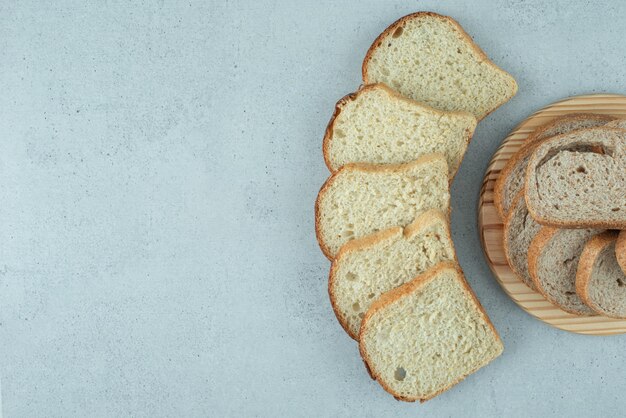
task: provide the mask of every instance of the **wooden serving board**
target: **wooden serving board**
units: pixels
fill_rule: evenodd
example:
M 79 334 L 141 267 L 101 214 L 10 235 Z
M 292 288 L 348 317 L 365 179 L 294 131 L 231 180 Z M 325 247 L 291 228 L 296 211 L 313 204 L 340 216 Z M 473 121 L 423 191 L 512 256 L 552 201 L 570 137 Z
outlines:
M 607 114 L 626 119 L 626 96 L 611 94 L 595 94 L 568 98 L 548 106 L 535 113 L 518 125 L 505 139 L 494 155 L 484 177 L 479 199 L 478 222 L 481 242 L 489 265 L 496 278 L 507 294 L 524 310 L 539 319 L 559 329 L 582 334 L 599 335 L 608 335 L 626 333 L 626 321 L 597 316 L 593 317 L 582 317 L 573 315 L 563 311 L 549 302 L 539 293 L 526 286 L 508 266 L 503 249 L 503 226 L 493 202 L 494 183 L 506 162 L 522 145 L 531 131 L 557 117 L 573 113 L 588 113 Z

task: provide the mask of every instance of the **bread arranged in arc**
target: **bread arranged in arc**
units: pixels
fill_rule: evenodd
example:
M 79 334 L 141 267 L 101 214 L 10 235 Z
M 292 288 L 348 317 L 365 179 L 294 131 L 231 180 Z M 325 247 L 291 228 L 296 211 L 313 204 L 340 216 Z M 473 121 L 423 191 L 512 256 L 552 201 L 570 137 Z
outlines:
M 456 264 L 445 262 L 439 264 L 404 285 L 388 292 L 372 304 L 364 318 L 359 332 L 359 349 L 370 373 L 386 390 L 398 399 L 408 401 L 426 401 L 455 385 L 469 375 L 487 364 L 502 353 L 503 345 L 495 329 Z
M 386 292 L 407 282 L 441 261 L 456 261 L 456 256 L 449 229 L 447 215 L 437 210 L 432 210 L 424 213 L 406 227 L 394 227 L 347 243 L 340 249 L 332 264 L 329 277 L 329 293 L 332 305 L 339 322 L 352 338 L 357 338 L 362 319 L 371 304 Z
M 474 114 L 479 121 L 517 93 L 517 84 L 511 76 L 493 63 L 456 21 L 449 17 L 429 12 L 420 12 L 403 17 L 388 27 L 374 42 L 367 52 L 362 68 L 364 84 L 385 83 L 405 96 L 433 107 L 448 111 L 464 111 Z
M 591 238 L 586 244 L 580 258 L 576 278 L 576 291 L 584 302 L 597 313 L 604 316 L 622 319 L 626 318 L 626 275 L 618 263 L 616 255 L 616 244 L 618 231 L 607 231 Z
M 578 315 L 595 315 L 595 312 L 584 303 L 576 292 L 576 276 L 579 258 L 587 241 L 593 236 L 604 231 L 589 229 L 560 229 L 543 226 L 532 241 L 528 251 L 528 258 L 529 272 L 537 290 L 550 302 L 567 312 Z
M 394 226 L 404 227 L 410 223 L 420 214 L 431 209 L 437 209 L 448 214 L 450 200 L 447 163 L 443 154 L 427 154 L 410 163 L 393 165 L 347 164 L 331 176 L 322 187 L 316 200 L 315 217 L 317 238 L 323 252 L 330 259 L 334 258 L 340 247 L 352 239 L 357 239 Z
M 626 130 L 614 128 L 597 127 L 578 131 L 550 138 L 541 143 L 533 153 L 527 166 L 525 184 L 525 196 L 528 209 L 534 219 L 542 225 L 569 228 L 603 228 L 626 229 L 626 149 Z
M 341 99 L 337 104 L 332 118 L 327 128 L 323 143 L 323 153 L 328 168 L 334 172 L 345 164 L 358 162 L 373 163 L 406 163 L 426 154 L 437 152 L 446 155 L 451 177 L 456 173 L 478 122 L 472 114 L 465 112 L 446 112 L 432 108 L 404 97 L 383 84 L 375 84 L 365 86 Z
M 504 222 L 504 244 L 505 256 L 511 268 L 524 283 L 532 289 L 536 288 L 528 271 L 528 250 L 533 239 L 542 227 L 531 218 L 526 206 L 523 191 L 520 191 L 514 200 L 511 208 Z
M 539 143 L 547 138 L 586 128 L 601 126 L 615 119 L 612 115 L 588 114 L 572 114 L 559 117 L 546 124 L 539 126 L 529 134 L 523 146 L 510 158 L 502 169 L 494 186 L 494 203 L 501 219 L 505 219 L 510 209 L 512 201 L 524 187 L 526 169 L 529 159 Z

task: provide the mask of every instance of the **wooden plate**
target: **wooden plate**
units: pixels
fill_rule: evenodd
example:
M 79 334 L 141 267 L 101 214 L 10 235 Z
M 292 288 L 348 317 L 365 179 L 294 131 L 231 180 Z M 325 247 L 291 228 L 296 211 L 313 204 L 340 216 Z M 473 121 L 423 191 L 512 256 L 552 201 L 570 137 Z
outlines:
M 518 125 L 505 139 L 494 155 L 485 175 L 479 198 L 478 219 L 480 237 L 488 263 L 496 278 L 509 296 L 524 310 L 539 319 L 559 329 L 582 334 L 601 335 L 621 334 L 626 332 L 626 321 L 597 316 L 593 317 L 579 317 L 563 311 L 549 302 L 539 293 L 532 290 L 523 283 L 509 267 L 506 261 L 503 248 L 503 227 L 502 222 L 493 203 L 493 194 L 494 184 L 505 163 L 522 145 L 531 131 L 557 117 L 572 113 L 590 113 L 607 114 L 626 119 L 626 96 L 611 94 L 598 94 L 594 95 L 576 96 L 555 103 L 535 113 Z

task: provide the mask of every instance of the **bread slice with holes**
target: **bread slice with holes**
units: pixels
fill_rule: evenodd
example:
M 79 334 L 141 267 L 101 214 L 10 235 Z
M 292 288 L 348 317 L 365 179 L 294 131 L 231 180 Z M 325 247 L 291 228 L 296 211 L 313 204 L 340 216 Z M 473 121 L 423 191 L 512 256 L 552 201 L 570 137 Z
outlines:
M 333 259 L 340 247 L 352 239 L 357 239 L 394 226 L 405 227 L 420 214 L 431 209 L 436 209 L 448 214 L 450 200 L 447 163 L 443 154 L 427 154 L 410 163 L 393 165 L 375 165 L 359 163 L 345 165 L 331 176 L 322 187 L 317 198 L 315 210 L 316 233 L 321 249 L 328 258 Z
M 325 161 L 329 169 L 334 172 L 345 164 L 360 162 L 381 164 L 410 162 L 423 155 L 436 152 L 445 154 L 451 179 L 457 171 L 477 124 L 476 117 L 466 112 L 444 112 L 406 98 L 382 84 L 363 86 L 360 90 L 345 97 L 337 103 L 333 116 L 327 128 L 323 143 L 323 152 Z
M 528 209 L 534 219 L 540 224 L 568 228 L 587 228 L 626 229 L 626 148 L 626 130 L 611 128 L 599 127 L 581 130 L 548 139 L 541 143 L 532 154 L 526 171 L 525 196 Z
M 456 261 L 456 256 L 449 229 L 447 215 L 437 210 L 432 210 L 424 213 L 406 227 L 394 227 L 360 239 L 348 242 L 339 251 L 332 264 L 329 277 L 329 294 L 334 311 L 341 325 L 352 338 L 357 338 L 362 319 L 369 306 L 384 293 L 409 281 L 441 261 Z
M 576 292 L 576 275 L 579 259 L 585 245 L 589 239 L 604 230 L 586 229 L 561 229 L 549 227 L 542 227 L 530 244 L 528 252 L 528 260 L 529 272 L 536 289 L 550 302 L 567 312 L 585 317 L 596 313 L 584 303 Z
M 617 239 L 615 249 L 616 247 L 616 256 L 618 263 L 625 274 L 626 274 L 626 231 L 621 231 Z
M 548 123 L 538 127 L 529 134 L 524 144 L 507 162 L 501 171 L 494 186 L 494 203 L 501 219 L 505 219 L 510 209 L 513 200 L 524 187 L 525 173 L 528 162 L 538 143 L 550 137 L 563 134 L 582 129 L 601 126 L 615 119 L 611 116 L 596 114 L 570 114 L 555 119 Z
M 526 207 L 523 191 L 520 191 L 514 200 L 512 207 L 507 216 L 504 222 L 504 236 L 503 241 L 504 245 L 505 255 L 509 265 L 516 275 L 528 286 L 533 290 L 535 287 L 528 269 L 528 250 L 533 239 L 542 227 L 534 221 L 530 215 Z
M 473 114 L 479 120 L 513 97 L 517 91 L 517 84 L 511 76 L 493 63 L 456 21 L 449 17 L 429 12 L 419 12 L 404 17 L 393 23 L 377 38 L 369 49 L 364 60 L 362 70 L 365 84 L 385 83 L 405 96 L 433 107 L 447 111 L 465 111 Z
M 618 235 L 618 231 L 607 231 L 591 238 L 586 244 L 579 260 L 576 278 L 576 291 L 584 302 L 597 313 L 608 317 L 626 319 L 626 275 L 619 265 L 616 256 L 616 243 Z
M 450 388 L 500 355 L 503 350 L 503 345 L 494 327 L 466 281 L 459 267 L 455 263 L 443 262 L 402 286 L 386 293 L 371 306 L 364 318 L 359 335 L 359 349 L 371 376 L 379 382 L 383 388 L 399 400 L 410 401 L 426 401 Z

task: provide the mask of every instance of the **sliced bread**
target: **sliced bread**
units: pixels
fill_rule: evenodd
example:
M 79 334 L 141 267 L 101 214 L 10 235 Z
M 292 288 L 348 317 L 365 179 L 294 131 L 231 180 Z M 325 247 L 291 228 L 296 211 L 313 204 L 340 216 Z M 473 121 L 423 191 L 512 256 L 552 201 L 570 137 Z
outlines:
M 456 264 L 441 263 L 402 286 L 386 293 L 371 306 L 364 319 L 359 334 L 359 348 L 365 363 L 372 377 L 378 381 L 384 389 L 401 401 L 426 401 L 448 389 L 469 375 L 487 364 L 502 353 L 503 345 L 495 329 Z
M 409 224 L 420 214 L 430 209 L 437 209 L 449 214 L 449 202 L 448 169 L 445 157 L 441 154 L 427 154 L 410 163 L 394 165 L 348 164 L 333 174 L 322 187 L 317 198 L 315 210 L 316 233 L 321 249 L 328 258 L 332 259 L 342 245 L 349 241 L 395 226 L 403 227 Z
M 438 152 L 446 155 L 451 179 L 457 171 L 477 123 L 476 117 L 466 112 L 446 112 L 437 110 L 404 97 L 383 84 L 366 85 L 355 93 L 350 94 L 339 101 L 326 131 L 323 143 L 323 152 L 325 161 L 329 169 L 333 172 L 348 163 L 363 162 L 380 164 L 385 163 L 406 163 L 428 153 Z
M 560 229 L 548 227 L 542 227 L 530 244 L 528 252 L 528 260 L 529 272 L 537 290 L 549 301 L 563 310 L 570 313 L 583 316 L 588 316 L 596 314 L 580 298 L 576 292 L 576 273 L 579 259 L 587 240 L 603 230 L 579 229 Z
M 525 171 L 529 160 L 532 153 L 539 142 L 547 138 L 558 135 L 581 129 L 599 126 L 603 125 L 610 121 L 616 119 L 610 116 L 595 114 L 570 114 L 555 119 L 550 122 L 539 127 L 529 134 L 524 144 L 507 162 L 501 171 L 494 186 L 494 203 L 502 219 L 506 218 L 514 198 L 524 188 Z
M 523 191 L 520 191 L 514 201 L 511 209 L 504 222 L 504 248 L 506 258 L 510 267 L 523 282 L 533 290 L 535 287 L 528 271 L 528 251 L 532 240 L 542 227 L 534 221 L 527 210 L 524 198 Z
M 618 264 L 616 256 L 616 242 L 618 233 L 614 231 L 607 231 L 590 239 L 585 246 L 579 260 L 576 278 L 576 291 L 586 304 L 599 314 L 615 318 L 626 318 L 626 275 Z
M 626 119 L 617 119 L 613 121 L 606 124 L 606 127 L 609 127 L 622 129 L 626 129 Z
M 537 147 L 530 158 L 526 172 L 525 187 L 526 204 L 532 217 L 540 224 L 567 228 L 605 228 L 626 229 L 626 148 L 626 130 L 612 128 L 598 127 L 577 131 L 547 139 Z
M 353 338 L 357 338 L 362 319 L 371 304 L 384 293 L 409 281 L 441 261 L 455 261 L 456 257 L 446 214 L 435 210 L 431 210 L 422 214 L 412 223 L 404 228 L 394 227 L 360 239 L 348 242 L 339 251 L 332 264 L 329 277 L 329 293 L 332 306 L 339 321 L 348 334 Z
M 374 42 L 367 52 L 363 65 L 363 79 L 366 84 L 377 83 L 385 83 L 405 96 L 433 107 L 447 111 L 466 111 L 481 119 L 514 96 L 517 91 L 517 84 L 510 75 L 495 65 L 475 43 L 456 21 L 449 17 L 429 12 L 419 12 L 401 18 L 386 29 Z
M 626 231 L 620 231 L 616 244 L 616 256 L 618 263 L 625 274 L 626 274 Z

